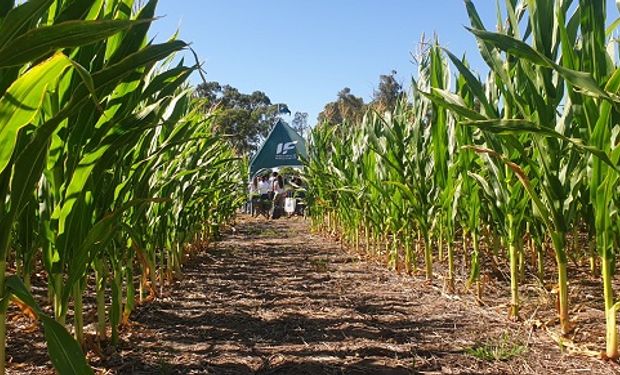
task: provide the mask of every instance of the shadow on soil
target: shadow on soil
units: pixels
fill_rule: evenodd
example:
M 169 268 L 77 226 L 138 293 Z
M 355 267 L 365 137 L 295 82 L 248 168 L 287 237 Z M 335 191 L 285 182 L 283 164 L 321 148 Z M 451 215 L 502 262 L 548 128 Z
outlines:
M 153 337 L 134 335 L 131 340 L 134 349 L 122 354 L 123 366 L 116 369 L 119 374 L 410 374 L 422 370 L 440 370 L 434 360 L 457 351 L 417 351 L 415 346 L 424 341 L 424 335 L 454 329 L 459 323 L 450 319 L 416 321 L 411 312 L 418 304 L 411 298 L 403 298 L 403 293 L 389 293 L 381 290 L 383 281 L 371 273 L 352 267 L 354 260 L 325 244 L 308 242 L 310 237 L 291 233 L 285 222 L 241 224 L 234 233 L 207 254 L 200 255 L 186 268 L 184 281 L 180 282 L 167 301 L 157 301 L 139 309 L 133 319 L 148 331 L 157 332 Z M 148 347 L 148 353 L 137 348 Z

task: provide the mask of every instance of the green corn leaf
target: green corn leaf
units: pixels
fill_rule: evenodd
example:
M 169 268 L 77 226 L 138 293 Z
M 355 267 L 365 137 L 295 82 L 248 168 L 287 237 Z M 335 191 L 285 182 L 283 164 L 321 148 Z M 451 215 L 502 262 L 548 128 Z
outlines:
M 152 64 L 166 57 L 175 52 L 187 47 L 185 42 L 177 40 L 160 44 L 149 45 L 126 57 L 117 63 L 107 67 L 99 72 L 93 74 L 93 80 L 98 92 L 103 91 L 109 92 L 120 82 L 137 69 L 149 64 Z
M 595 156 L 608 165 L 616 170 L 620 171 L 620 166 L 614 164 L 606 153 L 602 150 L 596 147 L 582 143 L 584 141 L 580 139 L 567 137 L 559 133 L 552 129 L 538 126 L 530 121 L 518 119 L 506 120 L 497 119 L 495 120 L 486 120 L 462 122 L 463 125 L 475 127 L 498 134 L 506 134 L 527 133 L 558 138 L 571 144 L 579 150 L 590 153 Z
M 584 91 L 588 94 L 600 98 L 610 100 L 620 101 L 617 97 L 612 97 L 607 93 L 601 89 L 595 81 L 590 73 L 581 72 L 566 68 L 557 64 L 553 64 L 553 68 L 561 74 L 568 82 Z
M 47 55 L 58 49 L 76 47 L 89 44 L 109 37 L 122 30 L 128 29 L 139 21 L 115 20 L 99 20 L 97 21 L 68 21 L 60 24 L 35 28 L 11 40 L 0 51 L 0 67 L 19 66 L 38 59 Z
M 483 59 L 492 70 L 501 77 L 503 82 L 510 82 L 510 78 L 502 63 L 499 53 L 492 45 L 486 43 L 481 39 L 477 39 L 478 47 Z M 472 1 L 473 0 L 465 0 L 466 9 L 473 29 L 481 30 L 485 30 L 484 25 Z
M 548 228 L 554 227 L 550 219 L 550 218 L 554 217 L 539 197 L 539 193 L 535 190 L 523 169 L 500 153 L 483 147 L 475 146 L 464 146 L 464 148 L 472 150 L 477 153 L 483 153 L 498 159 L 513 171 L 528 193 L 530 197 L 541 214 L 541 218 L 546 224 Z
M 119 134 L 114 134 L 101 140 L 96 140 L 97 143 L 101 142 L 101 144 L 91 152 L 87 153 L 80 161 L 71 179 L 67 185 L 67 198 L 59 210 L 54 216 L 59 218 L 59 232 L 62 234 L 65 230 L 65 221 L 69 216 L 75 203 L 79 200 L 84 187 L 90 178 L 92 171 L 99 165 L 103 165 L 105 169 L 117 159 L 115 152 L 136 138 L 147 128 L 155 125 L 152 113 L 158 107 L 157 103 L 152 105 L 136 118 L 132 118 L 125 122 L 126 127 L 131 124 L 131 128 Z
M 7 15 L 10 10 L 14 8 L 15 4 L 15 0 L 0 0 L 0 22 Z
M 604 91 L 599 86 L 593 78 L 591 74 L 566 68 L 557 64 L 525 43 L 515 38 L 503 34 L 490 32 L 485 30 L 467 29 L 479 38 L 494 45 L 498 48 L 502 50 L 529 61 L 537 65 L 553 69 L 562 75 L 568 82 L 577 87 L 586 91 L 595 96 L 611 100 L 611 97 Z
M 620 28 L 620 18 L 617 18 L 615 21 L 610 24 L 607 28 L 605 32 L 606 36 L 610 36 L 619 26 Z
M 144 44 L 150 25 L 154 18 L 158 0 L 150 0 L 140 11 L 137 20 L 141 21 L 140 24 L 136 24 L 122 36 L 120 40 L 121 35 L 117 36 L 118 46 L 114 49 L 114 53 L 110 59 L 110 63 L 115 63 L 121 60 L 127 56 L 139 50 Z
M 4 20 L 0 26 L 0 48 L 4 48 L 5 45 L 21 33 L 24 32 L 24 28 L 43 14 L 55 0 L 29 0 L 9 11 Z
M 469 108 L 461 97 L 447 90 L 432 88 L 431 93 L 420 92 L 430 100 L 440 106 L 443 106 L 468 119 L 477 120 L 484 120 L 487 118 L 479 113 Z
M 17 276 L 11 276 L 6 279 L 7 291 L 19 299 L 35 311 L 43 326 L 47 343 L 49 355 L 53 365 L 59 375 L 83 375 L 94 374 L 91 368 L 88 364 L 80 346 L 61 324 L 44 314 L 28 290 Z
M 13 222 L 32 193 L 35 186 L 42 174 L 48 149 L 48 141 L 51 135 L 63 120 L 70 115 L 72 111 L 80 107 L 76 104 L 81 100 L 69 104 L 54 117 L 37 128 L 34 135 L 30 141 L 19 154 L 16 159 L 14 169 L 21 172 L 15 174 L 11 182 L 11 210 L 9 215 L 3 216 L 0 220 L 0 257 L 6 251 L 10 237 L 10 232 Z
M 508 52 L 514 55 L 528 60 L 540 66 L 551 67 L 551 62 L 543 55 L 527 44 L 517 39 L 507 35 L 473 28 L 466 28 L 477 37 L 489 43 L 504 51 Z
M 59 375 L 82 375 L 95 374 L 87 362 L 84 355 L 81 351 L 80 345 L 75 340 L 62 325 L 52 318 L 45 315 L 40 315 L 44 328 L 46 341 L 48 348 L 49 356 L 55 368 Z
M 75 70 L 79 75 L 83 83 L 86 87 L 93 99 L 97 108 L 100 112 L 104 112 L 100 105 L 99 106 L 100 101 L 97 95 L 96 90 L 93 79 L 91 75 L 83 66 L 72 60 L 71 61 L 72 65 Z
M 119 1 L 112 2 L 106 1 L 106 10 L 105 8 L 106 17 L 112 17 L 115 19 L 120 19 L 127 20 L 131 18 L 133 13 L 132 8 L 134 4 L 134 0 L 117 0 Z M 109 61 L 114 52 L 118 49 L 123 39 L 124 34 L 117 34 L 112 37 L 108 40 L 106 44 L 105 59 Z
M 447 55 L 466 81 L 467 82 L 467 86 L 480 101 L 484 107 L 486 112 L 487 116 L 492 116 L 497 117 L 497 114 L 495 110 L 490 104 L 485 94 L 483 86 L 470 70 L 462 61 L 450 52 L 448 50 L 444 49 Z
M 467 175 L 474 179 L 482 188 L 485 193 L 490 198 L 494 201 L 497 201 L 499 197 L 497 196 L 496 191 L 496 190 L 491 187 L 487 180 L 482 176 L 480 174 L 468 171 Z
M 42 104 L 44 96 L 49 86 L 53 85 L 58 80 L 62 73 L 71 63 L 67 57 L 60 53 L 29 70 L 12 84 L 7 91 L 0 99 L 0 145 L 0 174 L 7 167 L 14 149 L 19 130 L 33 121 L 38 114 Z
M 88 90 L 82 85 L 82 90 L 78 88 L 70 104 L 56 116 L 38 129 L 33 139 L 15 163 L 20 170 L 28 170 L 32 172 L 28 174 L 19 174 L 20 180 L 25 183 L 13 188 L 12 192 L 21 196 L 26 196 L 30 190 L 26 186 L 33 186 L 41 172 L 36 172 L 33 166 L 38 165 L 32 161 L 44 158 L 47 151 L 47 142 L 59 124 L 71 113 L 80 107 L 88 98 Z M 169 43 L 150 46 L 128 57 L 119 63 L 93 75 L 92 79 L 99 94 L 106 94 L 131 71 L 144 65 L 152 63 L 173 52 L 186 46 L 184 42 L 177 41 Z M 2 232 L 3 225 L 0 229 L 0 240 L 3 240 Z M 30 178 L 20 178 L 24 176 L 30 176 Z M 9 225 L 7 230 L 12 227 Z
M 407 198 L 410 202 L 414 202 L 417 200 L 414 193 L 410 187 L 400 182 L 396 181 L 386 181 L 385 183 L 389 185 L 392 185 L 398 188 Z
M 103 245 L 109 241 L 119 225 L 119 220 L 122 214 L 128 210 L 134 207 L 149 203 L 158 203 L 169 202 L 168 198 L 146 198 L 144 199 L 136 199 L 128 202 L 104 217 L 92 226 L 77 250 L 74 257 L 70 260 L 69 273 L 69 277 L 66 283 L 66 287 L 63 291 L 63 300 L 68 301 L 71 291 L 73 285 L 81 279 L 85 271 L 97 252 L 92 251 L 95 245 Z
M 94 1 L 72 1 L 69 5 L 65 5 L 60 13 L 53 22 L 56 24 L 73 20 L 87 20 L 93 18 L 89 18 L 89 14 L 94 13 L 99 13 L 104 0 L 96 0 Z

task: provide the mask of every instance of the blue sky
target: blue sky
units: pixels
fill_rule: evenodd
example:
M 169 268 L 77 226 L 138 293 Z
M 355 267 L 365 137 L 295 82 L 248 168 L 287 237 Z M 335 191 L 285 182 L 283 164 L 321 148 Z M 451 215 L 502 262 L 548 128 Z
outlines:
M 466 52 L 475 70 L 483 70 L 483 64 L 477 54 L 475 40 L 463 27 L 469 23 L 462 0 L 201 0 L 160 0 L 157 14 L 164 17 L 154 23 L 151 33 L 159 39 L 167 38 L 179 28 L 181 39 L 191 43 L 205 64 L 207 79 L 229 84 L 244 92 L 263 91 L 275 102 L 286 102 L 292 111 L 308 112 L 310 125 L 314 125 L 316 117 L 326 103 L 334 100 L 338 91 L 349 86 L 353 93 L 369 101 L 381 75 L 396 69 L 400 81 L 407 85 L 416 68 L 411 61 L 411 52 L 416 50 L 422 33 L 431 38 L 435 32 L 441 43 L 459 56 Z M 474 2 L 487 28 L 493 29 L 496 21 L 494 0 L 479 0 Z M 609 18 L 618 16 L 614 9 Z

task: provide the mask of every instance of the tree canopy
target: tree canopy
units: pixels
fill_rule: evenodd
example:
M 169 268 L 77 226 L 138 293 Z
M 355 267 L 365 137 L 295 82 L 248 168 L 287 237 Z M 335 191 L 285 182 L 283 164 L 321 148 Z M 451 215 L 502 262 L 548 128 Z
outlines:
M 238 154 L 249 154 L 257 149 L 261 140 L 266 137 L 271 127 L 282 113 L 290 114 L 288 107 L 285 103 L 272 103 L 271 99 L 262 91 L 255 91 L 250 94 L 246 94 L 229 85 L 223 85 L 214 81 L 198 84 L 196 91 L 197 96 L 208 99 L 209 110 L 215 108 L 215 131 L 219 134 L 225 135 Z
M 396 76 L 397 72 L 393 70 L 388 74 L 380 75 L 378 87 L 374 90 L 372 101 L 365 104 L 363 98 L 354 95 L 349 87 L 344 88 L 338 92 L 336 100 L 326 104 L 323 110 L 318 117 L 318 124 L 327 123 L 334 125 L 340 124 L 346 121 L 358 123 L 369 109 L 372 109 L 381 112 L 394 110 L 398 102 L 403 96 L 403 89 L 401 84 L 397 81 Z
M 292 128 L 302 136 L 304 136 L 306 132 L 309 128 L 308 120 L 309 114 L 305 112 L 295 112 L 294 116 L 293 114 L 293 119 L 291 124 Z
M 338 93 L 336 101 L 326 104 L 323 111 L 319 114 L 318 119 L 319 123 L 341 124 L 346 119 L 352 121 L 357 121 L 361 119 L 366 111 L 366 107 L 363 98 L 352 95 L 350 87 L 345 87 Z
M 374 92 L 373 97 L 373 101 L 371 104 L 375 110 L 382 112 L 387 111 L 392 111 L 396 106 L 398 102 L 403 96 L 403 92 L 402 85 L 397 81 L 395 75 L 398 73 L 393 69 L 390 74 L 380 75 L 380 81 L 378 87 Z

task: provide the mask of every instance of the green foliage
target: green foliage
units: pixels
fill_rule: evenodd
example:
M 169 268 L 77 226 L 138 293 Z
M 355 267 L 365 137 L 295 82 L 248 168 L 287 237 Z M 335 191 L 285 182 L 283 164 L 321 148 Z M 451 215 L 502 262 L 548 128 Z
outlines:
M 304 112 L 295 112 L 294 116 L 293 114 L 293 119 L 291 123 L 291 127 L 303 137 L 305 137 L 308 130 L 309 130 L 308 117 L 309 117 L 308 113 Z
M 394 70 L 389 73 L 391 74 L 380 75 L 379 80 L 379 84 L 373 95 L 373 100 L 370 105 L 373 108 L 379 112 L 391 111 L 394 110 L 404 95 L 402 85 L 397 81 L 396 76 L 397 72 Z
M 318 116 L 318 123 L 321 124 L 328 123 L 332 125 L 339 125 L 346 121 L 355 122 L 359 122 L 362 118 L 366 109 L 363 98 L 358 97 L 351 93 L 351 89 L 345 86 L 337 95 L 336 101 L 326 104 L 324 109 Z
M 19 278 L 15 276 L 11 276 L 6 281 L 7 291 L 25 303 L 36 312 L 43 325 L 46 339 L 51 360 L 59 374 L 71 374 L 75 375 L 84 374 L 93 374 L 92 370 L 86 361 L 79 345 L 69 334 L 64 327 L 56 321 L 45 314 L 40 308 L 30 293 L 23 284 Z
M 243 200 L 243 163 L 237 159 L 224 140 L 214 134 L 213 114 L 202 111 L 202 103 L 194 99 L 186 81 L 196 67 L 173 64 L 175 53 L 188 46 L 178 39 L 155 45 L 146 39 L 158 1 L 152 0 L 132 9 L 133 1 L 75 1 L 31 0 L 18 5 L 11 2 L 2 2 L 0 24 L 0 140 L 4 146 L 0 152 L 0 291 L 3 298 L 0 310 L 0 374 L 5 370 L 5 318 L 9 297 L 17 298 L 32 308 L 42 322 L 52 363 L 59 374 L 85 374 L 92 373 L 79 347 L 83 342 L 82 296 L 89 274 L 96 269 L 99 338 L 105 339 L 107 320 L 111 326 L 113 343 L 117 342 L 119 325 L 128 319 L 135 304 L 134 274 L 141 273 L 141 286 L 155 294 L 158 274 L 161 287 L 180 271 L 186 248 L 195 241 L 206 242 L 217 235 L 219 228 L 233 216 Z M 34 257 L 43 258 L 55 318 L 46 317 L 28 291 Z M 74 308 L 73 339 L 66 330 L 65 321 L 70 304 Z M 7 261 L 17 261 L 19 275 L 6 275 Z M 110 318 L 106 319 L 105 292 L 111 292 Z
M 290 113 L 286 104 L 280 103 L 273 104 L 266 94 L 260 91 L 256 91 L 250 94 L 245 94 L 230 85 L 222 85 L 217 82 L 206 82 L 197 86 L 196 93 L 199 97 L 207 99 L 207 107 L 209 111 L 217 108 L 214 129 L 217 134 L 224 135 L 239 155 L 247 155 L 258 148 L 260 140 L 264 138 L 282 113 Z
M 372 109 L 380 113 L 390 112 L 400 105 L 405 97 L 401 83 L 397 81 L 396 76 L 397 72 L 393 70 L 388 74 L 380 75 L 378 87 L 374 90 L 372 101 L 365 104 L 363 98 L 355 96 L 348 87 L 343 88 L 337 95 L 337 99 L 333 102 L 327 103 L 318 117 L 318 123 L 323 124 L 327 123 L 333 126 L 337 126 L 344 123 L 355 124 L 360 122 L 367 111 Z
M 620 164 L 618 93 L 620 89 L 620 70 L 615 49 L 618 43 L 610 37 L 619 24 L 606 25 L 606 1 L 507 0 L 499 11 L 496 31 L 487 31 L 472 0 L 464 1 L 471 25 L 469 29 L 478 42 L 479 54 L 488 66 L 489 74 L 483 79 L 469 69 L 467 62 L 435 44 L 427 44 L 420 56 L 412 94 L 393 110 L 382 113 L 371 111 L 344 117 L 336 102 L 327 105 L 338 121 L 345 121 L 346 132 L 327 123 L 317 126 L 312 135 L 306 171 L 309 210 L 316 228 L 339 234 L 346 243 L 359 249 L 361 242 L 370 254 L 385 257 L 389 266 L 398 269 L 403 257 L 407 272 L 415 272 L 417 259 L 423 251 L 426 277 L 433 278 L 433 262 L 444 259 L 443 246 L 448 245 L 448 287 L 454 291 L 454 247 L 458 233 L 463 246 L 459 250 L 470 257 L 468 287 L 477 282 L 484 261 L 479 242 L 484 241 L 495 260 L 506 254 L 510 267 L 512 316 L 519 317 L 519 285 L 526 274 L 524 243 L 536 251 L 539 278 L 544 278 L 544 245 L 552 247 L 557 268 L 560 328 L 564 335 L 572 330 L 569 317 L 568 259 L 582 256 L 567 244 L 567 237 L 579 238 L 585 226 L 589 242 L 595 246 L 600 257 L 607 332 L 607 357 L 619 358 L 613 278 L 620 235 L 618 224 Z M 453 86 L 448 59 L 457 72 Z
M 527 351 L 527 347 L 518 341 L 515 342 L 506 332 L 495 342 L 488 342 L 480 344 L 466 350 L 466 353 L 478 359 L 491 362 L 496 361 L 507 361 L 522 355 Z

